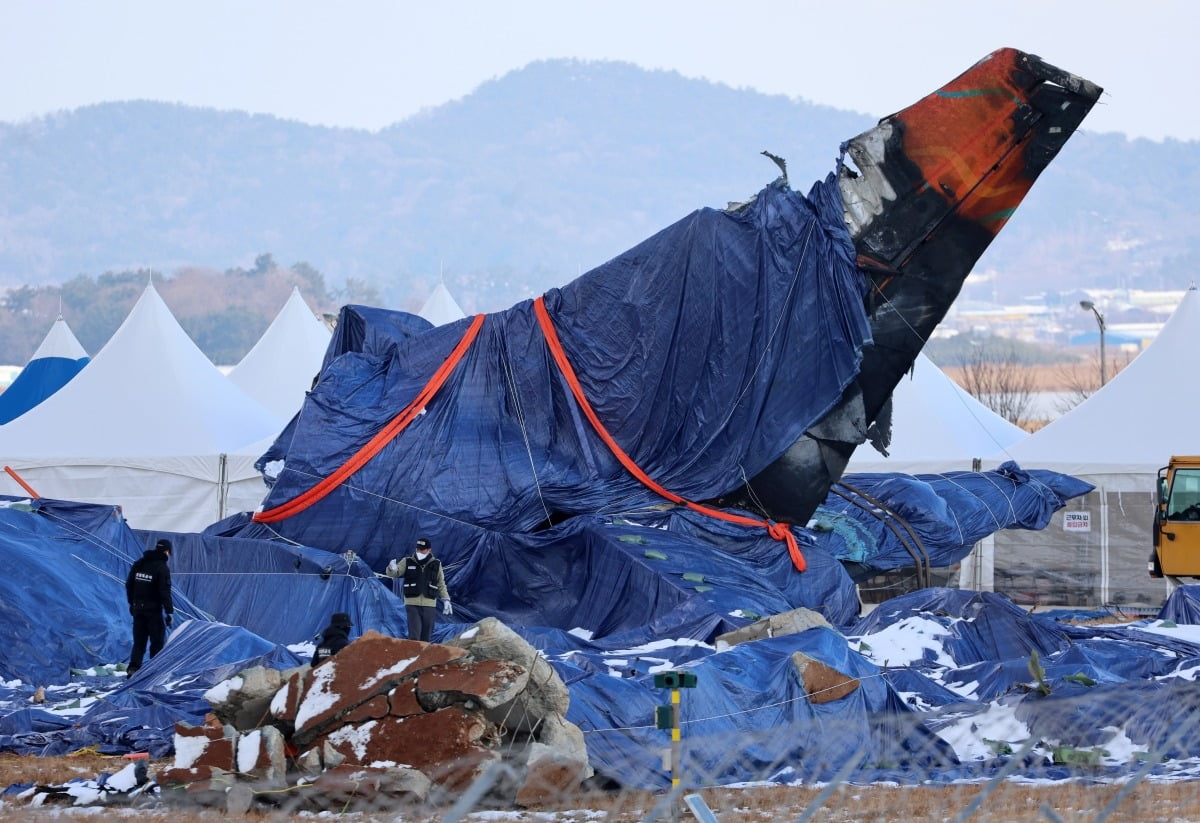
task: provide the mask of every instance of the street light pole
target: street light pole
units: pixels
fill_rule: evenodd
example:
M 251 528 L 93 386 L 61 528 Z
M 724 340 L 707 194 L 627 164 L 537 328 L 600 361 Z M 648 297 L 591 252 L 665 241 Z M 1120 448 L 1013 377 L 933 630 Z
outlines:
M 1100 338 L 1100 384 L 1102 388 L 1105 384 L 1106 380 L 1105 333 L 1106 327 L 1104 315 L 1098 311 L 1093 301 L 1089 300 L 1082 300 L 1078 302 L 1082 309 L 1091 311 L 1094 315 L 1098 325 Z

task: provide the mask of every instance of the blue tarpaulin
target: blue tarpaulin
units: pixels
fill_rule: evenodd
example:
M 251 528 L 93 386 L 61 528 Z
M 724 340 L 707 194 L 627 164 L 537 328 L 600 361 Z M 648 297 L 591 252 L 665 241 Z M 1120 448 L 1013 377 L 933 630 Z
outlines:
M 862 291 L 836 185 L 829 179 L 804 198 L 779 181 L 738 211 L 700 210 L 613 260 L 544 296 L 546 308 L 590 405 L 616 442 L 651 479 L 682 497 L 703 501 L 729 491 L 767 466 L 833 405 L 858 371 L 862 346 L 870 339 Z M 514 534 L 574 514 L 615 514 L 662 501 L 627 472 L 585 419 L 553 359 L 529 301 L 486 317 L 477 338 L 442 388 L 403 432 L 325 498 L 271 526 L 293 541 L 339 551 L 352 548 L 377 569 L 418 534 L 449 538 L 454 522 Z M 336 471 L 414 398 L 461 340 L 472 319 L 422 331 L 387 315 L 356 308 L 340 354 L 330 357 L 295 421 L 259 464 L 285 462 L 263 508 L 285 504 Z
M 1046 470 L 1024 471 L 1010 460 L 994 471 L 911 476 L 900 474 L 850 474 L 844 478 L 845 483 L 892 510 L 911 527 L 931 567 L 948 566 L 963 559 L 978 541 L 1003 528 L 1043 529 L 1067 500 L 1089 493 L 1094 486 L 1073 477 Z M 880 510 L 872 502 L 861 507 L 832 492 L 815 513 L 812 524 L 818 545 L 842 561 L 860 565 L 864 570 L 855 577 L 869 577 L 881 571 L 914 566 L 913 552 L 904 544 L 916 545 L 906 531 L 901 531 L 892 517 L 889 523 L 874 514 Z M 862 503 L 863 496 L 851 495 Z

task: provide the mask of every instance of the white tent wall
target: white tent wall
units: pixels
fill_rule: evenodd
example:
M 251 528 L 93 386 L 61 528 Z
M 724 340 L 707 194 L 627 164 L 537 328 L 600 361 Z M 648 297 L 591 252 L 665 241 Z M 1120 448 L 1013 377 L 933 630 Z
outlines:
M 148 530 L 198 532 L 215 522 L 237 512 L 254 510 L 265 496 L 267 489 L 262 477 L 254 468 L 255 457 L 248 455 L 207 455 L 146 458 L 99 457 L 66 459 L 50 464 L 16 458 L 6 462 L 38 496 L 119 506 L 130 527 Z M 0 475 L 0 493 L 23 497 L 28 492 L 6 473 Z
M 1139 492 L 1115 490 L 1099 485 L 1095 491 L 1069 502 L 1067 507 L 1055 514 L 1049 526 L 1042 531 L 1004 530 L 995 535 L 994 588 L 1024 605 L 1055 605 L 1126 608 L 1135 611 L 1157 610 L 1172 588 L 1166 580 L 1149 578 L 1146 565 L 1151 548 L 1154 493 L 1151 487 Z M 1068 513 L 1072 516 L 1072 530 L 1064 526 Z M 1078 528 L 1082 517 L 1086 530 Z

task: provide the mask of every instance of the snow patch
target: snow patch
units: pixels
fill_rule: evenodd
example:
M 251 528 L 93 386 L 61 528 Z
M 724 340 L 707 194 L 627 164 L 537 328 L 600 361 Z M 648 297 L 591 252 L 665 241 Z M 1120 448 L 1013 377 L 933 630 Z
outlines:
M 400 660 L 388 668 L 377 671 L 376 674 L 364 682 L 363 686 L 368 689 L 390 676 L 403 673 L 417 658 L 417 655 L 409 658 Z
M 176 733 L 174 742 L 175 753 L 174 768 L 179 769 L 190 769 L 205 752 L 209 743 L 208 737 L 200 736 L 183 736 Z
M 237 741 L 237 770 L 241 773 L 247 773 L 253 770 L 259 758 L 261 750 L 261 731 L 256 729 L 243 734 Z
M 344 726 L 327 735 L 327 741 L 333 745 L 349 744 L 357 759 L 361 762 L 366 759 L 366 748 L 371 739 L 371 730 L 377 725 L 377 721 L 370 720 L 357 727 L 351 726 Z
M 220 682 L 204 693 L 203 698 L 211 704 L 223 703 L 227 701 L 230 693 L 239 690 L 244 684 L 244 680 L 241 674 Z
M 301 704 L 298 709 L 295 722 L 295 729 L 301 729 L 310 720 L 331 708 L 337 703 L 339 696 L 328 689 L 336 673 L 336 660 L 332 659 L 312 671 L 312 680 Z

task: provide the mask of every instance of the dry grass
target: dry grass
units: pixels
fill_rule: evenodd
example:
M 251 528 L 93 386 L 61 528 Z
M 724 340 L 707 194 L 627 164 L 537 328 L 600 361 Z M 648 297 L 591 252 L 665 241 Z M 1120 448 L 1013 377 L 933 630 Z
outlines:
M 986 796 L 971 820 L 1041 823 L 1054 818 L 1043 811 L 1049 809 L 1066 823 L 1094 820 L 1121 789 L 1117 786 L 1078 782 L 1035 785 L 1008 782 L 993 790 L 984 784 L 925 787 L 913 787 L 845 785 L 828 795 L 810 819 L 826 823 L 869 821 L 952 821 L 983 792 Z M 753 823 L 797 819 L 823 791 L 816 787 L 751 786 L 738 788 L 710 788 L 698 792 L 722 822 Z M 1142 783 L 1132 790 L 1106 821 L 1155 821 L 1200 820 L 1200 793 L 1197 782 Z M 597 819 L 583 810 L 603 811 L 611 823 L 632 823 L 642 820 L 661 798 L 651 792 L 628 792 L 617 794 L 583 793 L 563 798 L 559 805 L 504 817 L 513 821 L 580 821 Z M 121 758 L 87 754 L 45 758 L 0 755 L 0 788 L 16 782 L 61 783 L 69 779 L 115 772 L 130 762 Z M 211 823 L 230 819 L 222 811 L 207 809 L 154 808 L 123 811 L 117 814 L 149 823 Z M 351 820 L 402 820 L 406 823 L 422 823 L 440 820 L 443 812 L 392 808 L 346 816 Z M 62 806 L 36 810 L 10 802 L 0 808 L 0 823 L 44 819 L 63 815 Z M 277 812 L 252 812 L 248 817 L 267 821 L 287 818 Z M 167 764 L 150 762 L 152 772 Z M 693 819 L 685 812 L 681 819 Z

